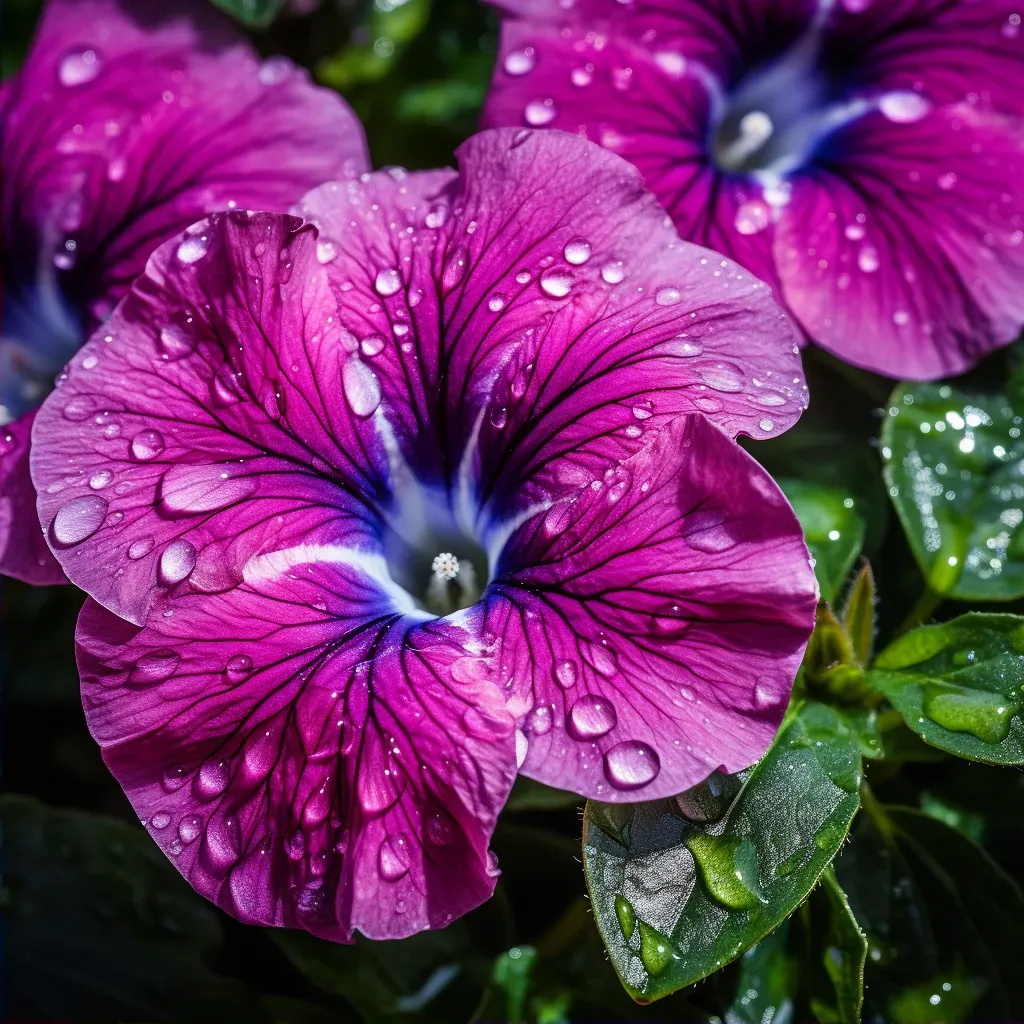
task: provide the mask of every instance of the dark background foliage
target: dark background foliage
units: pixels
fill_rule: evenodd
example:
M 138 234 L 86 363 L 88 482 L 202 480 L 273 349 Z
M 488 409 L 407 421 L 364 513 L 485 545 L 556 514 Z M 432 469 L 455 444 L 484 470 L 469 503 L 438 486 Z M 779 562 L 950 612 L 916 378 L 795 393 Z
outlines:
M 446 930 L 400 942 L 336 947 L 304 935 L 241 926 L 194 894 L 149 841 L 87 732 L 79 702 L 72 634 L 82 595 L 71 587 L 34 589 L 3 580 L 4 774 L 4 1019 L 159 1021 L 626 1021 L 846 1021 L 855 1002 L 838 967 L 849 942 L 856 943 L 834 894 L 845 892 L 868 941 L 864 1018 L 873 1021 L 914 1022 L 1024 1019 L 1019 977 L 1024 938 L 1018 884 L 1024 881 L 1024 778 L 1018 769 L 969 762 L 922 743 L 889 711 L 886 758 L 867 761 L 863 806 L 825 884 L 779 929 L 734 964 L 648 1007 L 632 1002 L 616 975 L 594 921 L 581 862 L 582 807 L 575 798 L 520 781 L 493 843 L 503 871 L 495 899 Z M 348 98 L 366 126 L 375 166 L 433 167 L 452 163 L 454 148 L 474 130 L 497 50 L 497 19 L 474 0 L 375 0 L 295 2 L 269 28 L 249 30 L 262 52 L 288 54 Z M 878 442 L 894 382 L 862 374 L 810 350 L 806 361 L 813 403 L 798 427 L 777 441 L 749 447 L 783 483 L 802 516 L 822 571 L 833 574 L 835 599 L 859 556 L 875 567 L 878 650 L 906 623 L 948 620 L 981 605 L 944 601 L 929 591 L 891 503 Z M 4 76 L 16 70 L 31 38 L 40 0 L 4 0 L 1 52 Z M 1003 390 L 1015 367 L 1010 352 L 987 361 L 966 384 L 984 393 Z M 1024 612 L 1022 601 L 1000 602 L 998 612 Z M 835 675 L 817 681 L 835 697 Z M 826 540 L 834 526 L 843 537 L 835 548 Z

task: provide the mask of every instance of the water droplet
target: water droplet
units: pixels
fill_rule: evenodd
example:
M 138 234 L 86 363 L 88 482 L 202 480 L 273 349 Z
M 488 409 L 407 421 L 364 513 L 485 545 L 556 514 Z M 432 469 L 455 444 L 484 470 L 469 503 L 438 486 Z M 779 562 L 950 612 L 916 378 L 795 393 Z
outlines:
M 658 305 L 665 306 L 669 306 L 677 304 L 681 300 L 682 295 L 678 288 L 672 287 L 666 287 L 660 289 L 656 294 L 656 301 Z
M 138 660 L 132 670 L 129 679 L 130 683 L 151 684 L 164 681 L 172 676 L 179 663 L 179 655 L 172 650 L 163 649 L 148 653 Z
M 858 266 L 861 271 L 865 273 L 874 273 L 880 268 L 880 261 L 877 249 L 871 245 L 865 245 L 860 250 L 858 254 Z
M 567 718 L 568 731 L 577 739 L 582 740 L 595 739 L 605 735 L 617 725 L 617 717 L 614 706 L 608 699 L 594 694 L 585 694 L 574 703 Z
M 94 474 L 90 477 L 89 484 L 90 488 L 94 490 L 100 490 L 108 486 L 113 481 L 113 473 L 108 470 L 103 470 Z
M 196 337 L 177 325 L 172 324 L 161 329 L 158 346 L 162 359 L 167 362 L 174 362 L 191 355 L 195 350 L 197 343 Z
M 402 288 L 402 280 L 399 270 L 392 268 L 387 268 L 379 271 L 375 280 L 375 289 L 377 293 L 383 297 L 388 297 L 393 295 Z
M 443 278 L 443 286 L 446 292 L 456 287 L 462 280 L 467 269 L 468 253 L 466 249 L 460 247 L 453 252 L 445 267 Z
M 685 358 L 692 358 L 702 354 L 704 350 L 702 343 L 684 335 L 668 340 L 659 348 L 667 355 Z
M 165 450 L 165 444 L 163 436 L 157 430 L 147 429 L 138 433 L 131 442 L 132 455 L 139 461 L 149 461 L 159 456 Z
M 595 68 L 593 64 L 588 62 L 587 64 L 575 68 L 571 73 L 570 78 L 573 85 L 580 88 L 588 86 L 592 81 Z
M 528 124 L 535 127 L 541 127 L 552 122 L 557 115 L 557 110 L 552 99 L 535 100 L 528 103 L 525 109 L 525 118 Z
M 516 77 L 525 75 L 532 71 L 535 65 L 535 52 L 532 46 L 509 52 L 504 61 L 504 68 L 507 73 Z
M 767 418 L 760 419 L 759 426 L 762 431 L 771 432 L 774 428 L 774 422 L 771 418 Z
M 85 84 L 95 79 L 102 67 L 102 61 L 93 49 L 69 54 L 63 58 L 59 66 L 58 75 L 61 82 L 65 87 L 71 88 Z
M 356 356 L 352 356 L 345 361 L 342 368 L 342 381 L 344 393 L 354 414 L 362 418 L 371 416 L 379 406 L 382 398 L 381 387 L 377 377 L 371 369 Z
M 238 654 L 229 659 L 225 667 L 225 672 L 229 680 L 236 683 L 247 677 L 251 672 L 253 668 L 253 662 L 252 658 L 244 654 Z
M 317 260 L 322 264 L 326 264 L 336 259 L 338 255 L 338 251 L 336 245 L 328 239 L 323 238 L 319 238 L 316 245 L 316 252 Z
M 283 844 L 287 856 L 290 860 L 299 861 L 304 857 L 306 844 L 304 834 L 299 830 L 290 833 L 286 833 L 284 837 Z
M 500 293 L 493 294 L 488 302 L 488 307 L 491 312 L 496 313 L 500 312 L 506 306 L 506 299 L 504 295 Z
M 879 109 L 889 119 L 897 123 L 913 123 L 923 118 L 930 111 L 930 105 L 927 99 L 917 93 L 908 91 L 897 91 L 882 96 L 879 102 Z
M 178 833 L 180 840 L 187 845 L 192 843 L 200 836 L 202 829 L 202 817 L 193 814 L 184 816 L 179 822 Z
M 177 249 L 177 258 L 184 264 L 191 265 L 207 255 L 208 249 L 208 239 L 206 235 L 194 235 L 190 234 L 180 243 Z
M 698 372 L 702 380 L 710 387 L 717 391 L 725 393 L 735 393 L 743 390 L 743 379 L 740 369 L 728 363 L 718 363 L 711 366 L 699 368 Z
M 927 683 L 924 694 L 924 713 L 933 722 L 943 728 L 953 732 L 967 733 L 986 743 L 999 744 L 1007 738 L 1013 718 L 1019 713 L 1021 706 L 1000 693 L 947 683 Z
M 608 263 L 602 268 L 601 273 L 602 278 L 607 284 L 616 285 L 622 282 L 625 276 L 625 269 L 622 261 L 613 261 Z
M 171 817 L 167 812 L 159 811 L 153 815 L 150 821 L 152 828 L 159 830 L 166 828 L 170 823 Z
M 555 676 L 556 680 L 561 687 L 565 689 L 569 689 L 576 685 L 578 678 L 578 670 L 576 664 L 569 660 L 559 662 L 555 669 Z
M 572 277 L 564 271 L 556 268 L 552 268 L 542 273 L 540 279 L 540 287 L 545 294 L 553 298 L 563 298 L 569 294 L 573 285 Z
M 546 734 L 552 729 L 552 716 L 550 707 L 546 705 L 541 705 L 533 710 L 527 718 L 525 730 L 531 736 L 541 736 Z
M 489 418 L 491 425 L 496 429 L 503 429 L 507 423 L 508 413 L 507 407 L 503 406 L 495 406 L 491 411 Z
M 128 549 L 128 557 L 133 560 L 141 559 L 151 552 L 155 543 L 153 536 L 149 536 L 132 542 Z
M 751 908 L 767 901 L 762 894 L 759 882 L 756 850 L 752 841 L 746 838 L 712 836 L 696 830 L 687 838 L 686 842 L 700 870 L 703 882 L 713 897 L 725 906 L 739 910 Z
M 231 474 L 241 472 L 239 467 L 213 465 L 175 465 L 164 473 L 160 485 L 160 504 L 164 511 L 172 515 L 197 514 L 223 509 L 244 499 L 255 491 L 257 481 L 253 475 L 235 476 Z
M 636 923 L 636 916 L 635 911 L 631 903 L 623 895 L 617 895 L 614 902 L 617 918 L 624 938 L 628 941 L 632 938 L 635 931 Z
M 403 833 L 388 835 L 382 842 L 378 852 L 378 864 L 381 877 L 388 881 L 394 882 L 401 878 L 409 871 L 411 860 L 410 842 L 407 836 Z
M 162 582 L 168 585 L 173 585 L 181 582 L 190 575 L 195 566 L 197 554 L 196 548 L 189 542 L 184 540 L 177 540 L 168 545 L 161 554 L 159 564 L 159 575 Z
M 622 790 L 633 790 L 648 784 L 656 778 L 660 771 L 660 760 L 656 752 L 648 744 L 635 740 L 628 740 L 615 745 L 604 754 L 604 773 L 609 782 L 616 788 Z
M 97 532 L 104 522 L 109 506 L 107 500 L 98 495 L 87 495 L 69 501 L 58 510 L 51 524 L 51 534 L 54 541 L 63 547 L 79 544 Z
M 165 788 L 169 791 L 175 791 L 181 788 L 187 780 L 187 775 L 184 768 L 178 764 L 165 769 L 163 776 L 163 783 Z
M 583 265 L 591 258 L 591 245 L 585 240 L 580 237 L 569 242 L 564 249 L 564 256 L 567 262 L 574 265 Z
M 653 976 L 657 975 L 665 971 L 672 962 L 679 959 L 679 955 L 675 950 L 673 943 L 659 931 L 640 919 L 638 925 L 640 932 L 640 959 L 648 973 Z
M 223 760 L 205 762 L 200 768 L 197 779 L 197 787 L 204 796 L 211 798 L 218 796 L 225 791 L 230 780 L 230 773 L 228 761 Z

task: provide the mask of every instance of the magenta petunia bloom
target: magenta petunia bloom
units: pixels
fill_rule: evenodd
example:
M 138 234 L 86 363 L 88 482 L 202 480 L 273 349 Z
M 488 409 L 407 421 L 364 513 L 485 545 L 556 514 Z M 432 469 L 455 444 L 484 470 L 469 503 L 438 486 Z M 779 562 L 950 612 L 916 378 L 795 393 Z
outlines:
M 810 339 L 850 363 L 892 376 L 928 379 L 959 373 L 1018 335 L 1024 320 L 1024 39 L 1018 0 L 494 0 L 512 16 L 503 26 L 501 50 L 484 118 L 485 125 L 543 125 L 580 133 L 636 163 L 684 238 L 721 250 L 769 283 Z
M 300 926 L 335 940 L 396 937 L 443 924 L 489 897 L 496 880 L 489 839 L 516 772 L 610 802 L 664 797 L 696 784 L 717 767 L 736 772 L 762 755 L 780 722 L 813 620 L 816 589 L 799 525 L 779 489 L 730 436 L 779 434 L 801 414 L 806 397 L 793 330 L 763 284 L 722 256 L 681 241 L 629 163 L 566 133 L 504 130 L 477 135 L 460 149 L 460 172 L 384 172 L 322 187 L 305 198 L 299 218 L 237 212 L 213 217 L 158 250 L 123 303 L 83 349 L 37 416 L 32 461 L 41 518 L 60 565 L 90 596 L 77 635 L 87 718 L 108 762 L 156 840 L 198 890 L 244 921 Z
M 311 85 L 305 72 L 280 57 L 263 62 L 203 0 L 49 0 L 31 51 L 19 73 L 0 87 L 0 214 L 2 218 L 2 333 L 0 337 L 0 467 L 0 572 L 36 583 L 59 583 L 65 578 L 48 551 L 31 510 L 35 502 L 28 471 L 28 446 L 33 412 L 51 388 L 56 374 L 142 271 L 153 248 L 210 212 L 237 206 L 286 212 L 310 187 L 368 169 L 361 126 L 339 96 Z

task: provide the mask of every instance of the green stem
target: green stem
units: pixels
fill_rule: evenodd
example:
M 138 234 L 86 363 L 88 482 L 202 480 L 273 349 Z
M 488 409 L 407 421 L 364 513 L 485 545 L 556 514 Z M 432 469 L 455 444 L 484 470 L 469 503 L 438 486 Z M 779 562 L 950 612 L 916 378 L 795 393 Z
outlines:
M 920 597 L 908 615 L 899 628 L 896 635 L 901 636 L 916 627 L 921 625 L 931 618 L 935 612 L 944 601 L 944 595 L 936 592 L 926 585 Z

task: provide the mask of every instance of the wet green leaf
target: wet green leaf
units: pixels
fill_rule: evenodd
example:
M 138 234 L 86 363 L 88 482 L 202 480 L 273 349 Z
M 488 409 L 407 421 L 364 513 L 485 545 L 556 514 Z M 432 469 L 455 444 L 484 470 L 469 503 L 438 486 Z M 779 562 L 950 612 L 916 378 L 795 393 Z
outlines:
M 272 23 L 284 8 L 287 0 L 211 0 L 216 6 L 251 28 L 264 28 Z
M 787 950 L 788 925 L 785 921 L 779 928 L 752 947 L 741 958 L 735 996 L 724 1015 L 726 1024 L 787 1024 L 792 1020 L 793 1002 L 791 995 L 793 984 L 793 968 Z
M 803 528 L 811 555 L 815 560 L 815 572 L 821 591 L 822 599 L 831 602 L 836 598 L 863 545 L 865 533 L 865 522 L 856 509 L 855 501 L 846 490 L 790 478 L 782 478 L 777 481 L 791 503 Z
M 910 992 L 906 1007 L 922 1007 L 918 995 L 924 993 L 931 1007 L 946 1004 L 949 1016 L 933 1018 L 953 1022 L 960 1020 L 1010 1020 L 1024 1018 L 1024 990 L 1019 967 L 1019 952 L 1024 900 L 1017 885 L 983 850 L 958 831 L 929 816 L 908 808 L 879 806 L 869 794 L 852 837 L 835 863 L 836 875 L 869 942 L 866 997 L 870 1005 L 868 1015 L 901 1022 L 907 1019 L 892 1012 Z M 965 1016 L 955 1016 L 951 1009 L 969 1004 L 974 1005 Z M 973 977 L 966 991 L 960 982 Z
M 971 613 L 946 623 L 921 627 L 898 639 L 879 655 L 867 677 L 870 684 L 884 694 L 905 719 L 909 727 L 930 744 L 962 757 L 1006 765 L 1024 765 L 1024 626 L 1024 618 L 1002 614 Z
M 223 939 L 218 911 L 194 892 L 140 826 L 79 811 L 55 810 L 31 798 L 9 795 L 0 799 L 4 843 L 6 1010 L 17 1019 L 166 1021 L 197 1020 L 234 1020 L 265 1021 L 271 1019 L 261 997 L 239 981 L 216 972 L 211 965 L 220 952 Z
M 868 951 L 867 939 L 851 909 L 846 895 L 838 883 L 833 868 L 829 867 L 823 875 L 821 889 L 830 909 L 823 956 L 824 967 L 834 989 L 835 997 L 834 1005 L 828 1007 L 829 1013 L 820 1005 L 816 1014 L 820 1021 L 829 1017 L 841 1024 L 859 1024 L 863 1002 L 865 965 Z
M 1021 438 L 1022 410 L 1008 395 L 973 395 L 944 384 L 901 385 L 892 395 L 881 438 L 886 480 L 912 549 L 931 589 L 960 600 L 1008 600 L 1024 597 L 1024 493 L 1020 481 L 1020 468 L 1024 455 L 1024 442 Z
M 626 806 L 588 802 L 584 828 L 584 862 L 595 916 L 613 963 L 626 989 L 639 1001 L 652 1001 L 701 979 L 742 954 L 780 924 L 803 901 L 843 841 L 858 806 L 863 752 L 878 748 L 871 715 L 849 717 L 825 705 L 810 701 L 792 715 L 766 756 L 751 772 L 723 816 L 714 822 L 688 820 L 675 799 Z

